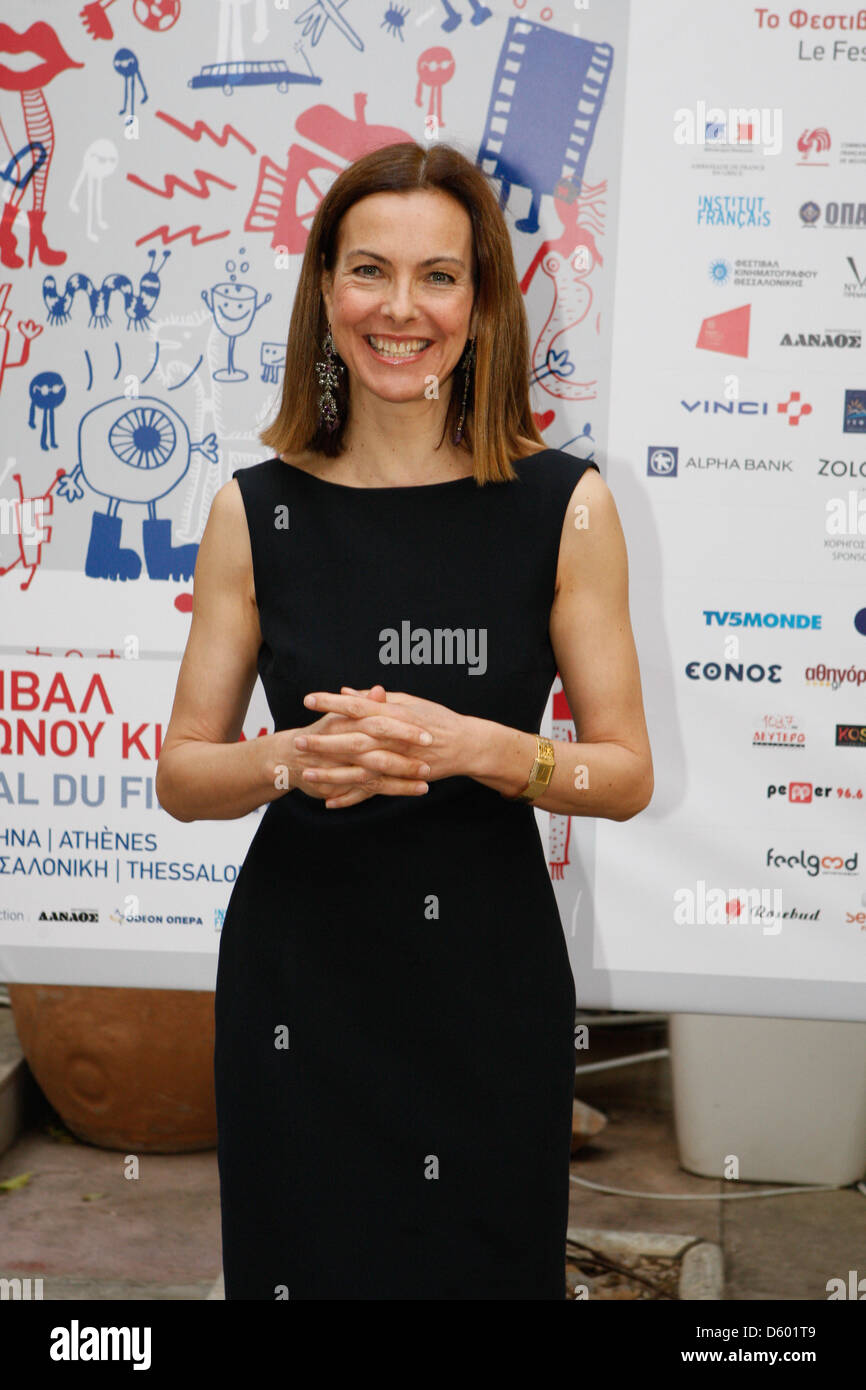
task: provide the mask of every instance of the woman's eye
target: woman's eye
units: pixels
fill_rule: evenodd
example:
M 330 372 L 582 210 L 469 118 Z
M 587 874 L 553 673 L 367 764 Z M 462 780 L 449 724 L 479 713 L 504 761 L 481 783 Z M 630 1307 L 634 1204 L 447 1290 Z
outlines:
M 374 278 L 365 274 L 366 271 L 373 271 L 378 273 L 379 267 L 371 265 L 362 265 L 355 268 L 353 273 L 358 274 L 363 278 Z M 454 277 L 449 273 L 439 270 L 431 272 L 431 275 L 440 276 L 444 276 L 444 281 L 454 283 Z M 436 283 L 443 283 L 441 280 Z
M 439 271 L 435 271 L 431 273 L 435 275 L 440 275 L 445 277 L 446 281 L 454 282 L 454 277 L 446 272 Z

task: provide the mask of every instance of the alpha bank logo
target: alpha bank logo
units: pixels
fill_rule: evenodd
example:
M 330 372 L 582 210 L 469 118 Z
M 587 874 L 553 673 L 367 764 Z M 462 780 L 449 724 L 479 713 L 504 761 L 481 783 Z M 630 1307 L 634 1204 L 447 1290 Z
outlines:
M 825 204 L 823 214 L 823 226 L 833 228 L 840 227 L 866 229 L 866 202 L 856 202 L 851 201 L 841 202 L 832 201 Z M 821 206 L 813 201 L 809 201 L 800 206 L 799 215 L 803 227 L 816 227 L 822 218 Z
M 707 195 L 698 194 L 697 226 L 724 226 L 738 228 L 763 228 L 771 225 L 771 215 L 762 195 L 711 194 Z
M 859 434 L 866 434 L 866 389 L 862 390 L 851 389 L 845 391 L 843 427 L 843 432 Z
M 678 446 L 649 446 L 647 456 L 647 475 L 654 477 L 676 477 L 678 470 Z
M 813 413 L 812 404 L 802 400 L 800 391 L 791 390 L 785 400 L 772 403 L 765 400 L 747 400 L 736 398 L 722 400 L 714 399 L 700 399 L 692 401 L 681 399 L 680 406 L 691 415 L 699 413 L 715 416 L 725 415 L 750 417 L 776 415 L 785 415 L 790 426 L 797 426 L 804 417 Z
M 696 343 L 697 348 L 744 358 L 748 357 L 751 304 L 745 305 L 703 319 Z
M 818 167 L 828 167 L 829 161 L 818 157 L 830 149 L 831 145 L 831 138 L 827 129 L 823 127 L 804 130 L 798 139 L 796 145 L 797 151 L 802 157 L 796 161 L 799 166 Z

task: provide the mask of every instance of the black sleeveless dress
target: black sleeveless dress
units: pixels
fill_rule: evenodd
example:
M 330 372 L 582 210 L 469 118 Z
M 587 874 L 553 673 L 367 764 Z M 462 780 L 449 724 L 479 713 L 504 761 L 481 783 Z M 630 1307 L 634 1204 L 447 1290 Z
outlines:
M 376 796 L 353 807 L 331 809 L 297 789 L 268 804 L 233 889 L 221 933 L 215 1001 L 215 1076 L 226 1299 L 563 1300 L 574 1067 L 574 987 L 559 913 L 533 811 L 466 776 L 433 781 L 423 797 Z M 550 448 L 515 464 L 517 480 L 478 487 L 473 477 L 419 486 L 358 488 L 327 482 L 276 459 L 235 471 L 246 508 L 262 637 L 257 665 L 276 729 L 299 727 L 321 717 L 302 703 L 306 693 L 383 685 L 528 732 L 538 732 L 557 667 L 548 634 L 562 524 L 571 493 L 588 464 Z

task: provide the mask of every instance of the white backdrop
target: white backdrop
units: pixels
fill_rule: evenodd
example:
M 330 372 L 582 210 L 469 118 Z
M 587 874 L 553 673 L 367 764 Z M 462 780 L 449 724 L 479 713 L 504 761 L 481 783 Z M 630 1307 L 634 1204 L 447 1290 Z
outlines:
M 238 821 L 179 825 L 156 805 L 152 780 L 188 627 L 192 564 L 213 494 L 235 469 L 267 456 L 256 437 L 278 394 L 286 325 L 312 212 L 335 173 L 368 148 L 402 138 L 455 142 L 501 186 L 531 327 L 533 407 L 548 444 L 598 461 L 616 499 L 629 545 L 632 612 L 657 775 L 652 807 L 627 824 L 539 815 L 582 1005 L 863 1019 L 866 900 L 863 872 L 866 769 L 866 502 L 866 386 L 861 339 L 866 298 L 866 147 L 858 128 L 866 37 L 855 12 L 829 6 L 761 11 L 744 0 L 597 0 L 592 4 L 416 3 L 124 0 L 110 8 L 8 0 L 0 42 L 3 225 L 0 229 L 0 503 L 0 979 L 212 989 L 222 913 L 261 811 Z M 547 732 L 576 736 L 562 693 L 548 705 Z M 271 728 L 257 687 L 244 735 Z M 245 309 L 245 332 L 230 342 L 223 307 Z M 148 493 L 142 452 L 169 483 Z

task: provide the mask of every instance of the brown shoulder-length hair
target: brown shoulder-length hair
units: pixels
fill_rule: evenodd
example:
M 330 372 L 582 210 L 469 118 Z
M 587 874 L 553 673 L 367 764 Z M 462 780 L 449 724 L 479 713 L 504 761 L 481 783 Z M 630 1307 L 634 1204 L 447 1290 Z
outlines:
M 543 447 L 545 443 L 534 422 L 529 400 L 529 338 L 525 309 L 516 274 L 510 235 L 496 196 L 484 172 L 454 146 L 435 143 L 426 149 L 414 142 L 400 142 L 378 149 L 356 160 L 337 177 L 317 208 L 306 246 L 289 326 L 281 402 L 276 418 L 261 434 L 262 442 L 278 455 L 314 451 L 331 458 L 341 454 L 349 404 L 348 371 L 342 371 L 335 395 L 341 423 L 331 434 L 319 424 L 319 385 L 314 371 L 329 324 L 321 289 L 321 272 L 334 270 L 340 220 L 357 201 L 376 193 L 439 190 L 460 201 L 472 224 L 476 359 L 469 384 L 462 446 L 473 458 L 475 479 L 481 485 L 489 481 L 508 481 L 517 476 L 510 461 L 527 455 L 526 438 Z M 452 388 L 441 442 L 456 433 L 466 374 L 460 362 L 453 371 Z

